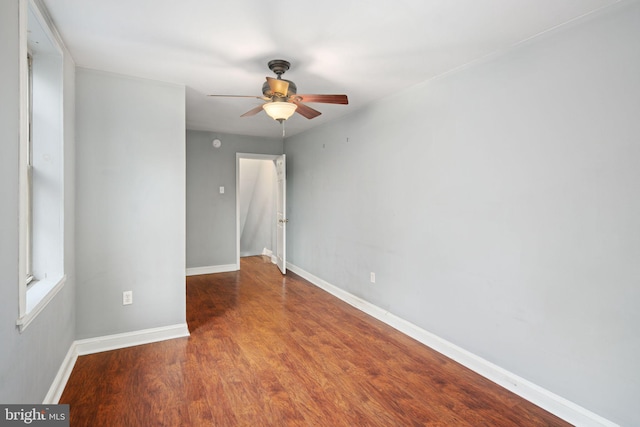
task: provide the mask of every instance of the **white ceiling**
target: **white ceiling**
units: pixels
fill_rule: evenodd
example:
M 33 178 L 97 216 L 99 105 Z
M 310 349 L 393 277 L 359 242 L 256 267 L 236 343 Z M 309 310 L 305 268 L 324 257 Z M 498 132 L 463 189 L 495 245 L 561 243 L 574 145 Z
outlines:
M 187 128 L 237 134 L 276 137 L 282 134 L 281 126 L 264 114 L 240 119 L 241 114 L 260 104 L 260 100 L 248 98 L 210 98 L 205 94 L 260 95 L 265 76 L 274 76 L 266 65 L 270 59 L 286 59 L 293 65 L 283 77 L 295 82 L 299 93 L 346 93 L 351 105 L 309 104 L 324 114 L 310 121 L 296 114 L 285 123 L 288 136 L 349 113 L 366 104 L 493 53 L 502 51 L 526 39 L 612 4 L 619 0 L 351 0 L 230 0 L 44 0 L 47 9 L 78 66 L 186 85 Z

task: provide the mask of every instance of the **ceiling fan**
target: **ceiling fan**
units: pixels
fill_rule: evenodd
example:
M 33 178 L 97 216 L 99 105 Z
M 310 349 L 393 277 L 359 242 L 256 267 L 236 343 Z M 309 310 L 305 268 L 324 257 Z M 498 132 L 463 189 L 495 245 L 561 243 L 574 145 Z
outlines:
M 285 60 L 276 59 L 268 62 L 268 68 L 277 75 L 277 78 L 267 77 L 265 82 L 262 87 L 263 96 L 223 95 L 207 95 L 214 97 L 226 97 L 255 98 L 264 100 L 265 103 L 254 108 L 241 115 L 241 117 L 247 117 L 256 115 L 263 110 L 271 117 L 281 123 L 289 118 L 296 112 L 304 117 L 308 119 L 313 119 L 322 113 L 304 104 L 306 102 L 311 103 L 348 104 L 348 100 L 347 95 L 309 94 L 297 94 L 297 88 L 294 82 L 282 78 L 282 76 L 290 67 L 290 63 Z

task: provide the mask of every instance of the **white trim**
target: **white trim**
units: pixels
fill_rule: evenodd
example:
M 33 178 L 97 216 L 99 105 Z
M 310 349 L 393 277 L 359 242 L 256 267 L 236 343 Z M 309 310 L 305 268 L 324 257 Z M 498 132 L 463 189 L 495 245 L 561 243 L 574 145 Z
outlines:
M 186 323 L 135 331 L 87 339 L 75 341 L 76 351 L 77 355 L 84 355 L 134 346 L 189 336 L 190 334 Z
M 62 288 L 66 280 L 66 275 L 57 272 L 64 269 L 64 220 L 65 216 L 64 205 L 65 200 L 64 185 L 64 64 L 65 55 L 64 45 L 42 1 L 38 0 L 19 0 L 19 40 L 20 58 L 19 65 L 20 121 L 19 150 L 19 201 L 18 224 L 19 229 L 18 258 L 18 304 L 19 316 L 16 322 L 21 334 Z M 28 190 L 30 173 L 27 166 L 29 125 L 29 75 L 27 59 L 28 50 L 29 16 L 32 13 L 38 25 L 49 40 L 51 46 L 60 60 L 60 76 L 59 87 L 55 87 L 59 98 L 57 109 L 59 116 L 59 144 L 55 146 L 60 149 L 60 162 L 59 177 L 60 197 L 58 201 L 60 212 L 60 253 L 59 270 L 50 271 L 48 266 L 49 279 L 43 278 L 27 288 L 27 245 L 29 218 Z
M 236 264 L 229 264 L 223 265 L 210 266 L 187 268 L 186 271 L 186 276 L 191 276 L 198 275 L 219 273 L 226 272 L 230 272 L 239 270 L 239 266 Z
M 183 323 L 173 325 L 93 338 L 74 341 L 71 345 L 44 399 L 43 404 L 57 404 L 65 388 L 78 357 L 79 356 L 156 342 L 185 337 L 190 335 L 187 324 Z
M 356 308 L 364 312 L 446 356 L 521 397 L 572 424 L 582 426 L 598 426 L 617 427 L 618 425 L 586 409 L 478 356 L 419 327 L 379 307 L 329 283 L 291 263 L 287 263 L 287 268 L 315 285 Z
M 264 256 L 268 256 L 273 264 L 277 264 L 277 257 L 273 252 L 272 250 L 265 248 L 264 247 L 262 254 Z
M 16 325 L 18 325 L 21 334 L 56 295 L 63 287 L 66 282 L 66 275 L 57 280 L 49 281 L 51 280 L 39 281 L 31 285 L 26 291 L 26 313 L 16 320 Z
M 78 357 L 76 342 L 73 342 L 68 351 L 47 394 L 44 399 L 43 404 L 57 404 L 61 397 Z
M 26 256 L 27 252 L 28 202 L 28 192 L 27 188 L 28 182 L 27 158 L 28 154 L 29 112 L 28 64 L 27 60 L 28 52 L 28 18 L 29 4 L 27 0 L 20 0 L 19 5 L 19 48 L 20 52 L 19 67 L 19 92 L 20 96 L 19 141 L 19 213 L 18 222 L 19 226 L 18 289 L 19 319 L 26 314 L 27 299 L 26 295 L 27 287 L 26 279 L 27 275 Z

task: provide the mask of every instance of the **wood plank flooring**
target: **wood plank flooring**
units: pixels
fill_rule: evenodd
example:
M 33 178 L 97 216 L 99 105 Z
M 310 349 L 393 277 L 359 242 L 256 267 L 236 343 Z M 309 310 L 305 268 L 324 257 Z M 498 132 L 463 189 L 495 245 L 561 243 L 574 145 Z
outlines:
M 240 272 L 193 276 L 187 278 L 187 318 L 191 336 L 183 338 L 79 357 L 59 402 L 70 404 L 71 426 L 428 426 L 567 426 L 565 422 L 337 299 L 290 272 L 284 277 L 265 257 L 242 258 Z

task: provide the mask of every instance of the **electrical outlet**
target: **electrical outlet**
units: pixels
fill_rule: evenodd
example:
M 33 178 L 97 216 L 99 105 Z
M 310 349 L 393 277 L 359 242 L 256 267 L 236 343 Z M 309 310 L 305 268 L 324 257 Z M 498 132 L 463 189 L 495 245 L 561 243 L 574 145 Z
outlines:
M 371 283 L 375 283 L 376 281 L 375 273 L 373 272 L 371 272 L 370 275 L 370 279 Z
M 133 302 L 132 291 L 124 291 L 123 294 L 123 299 L 122 304 L 125 305 L 131 305 Z

